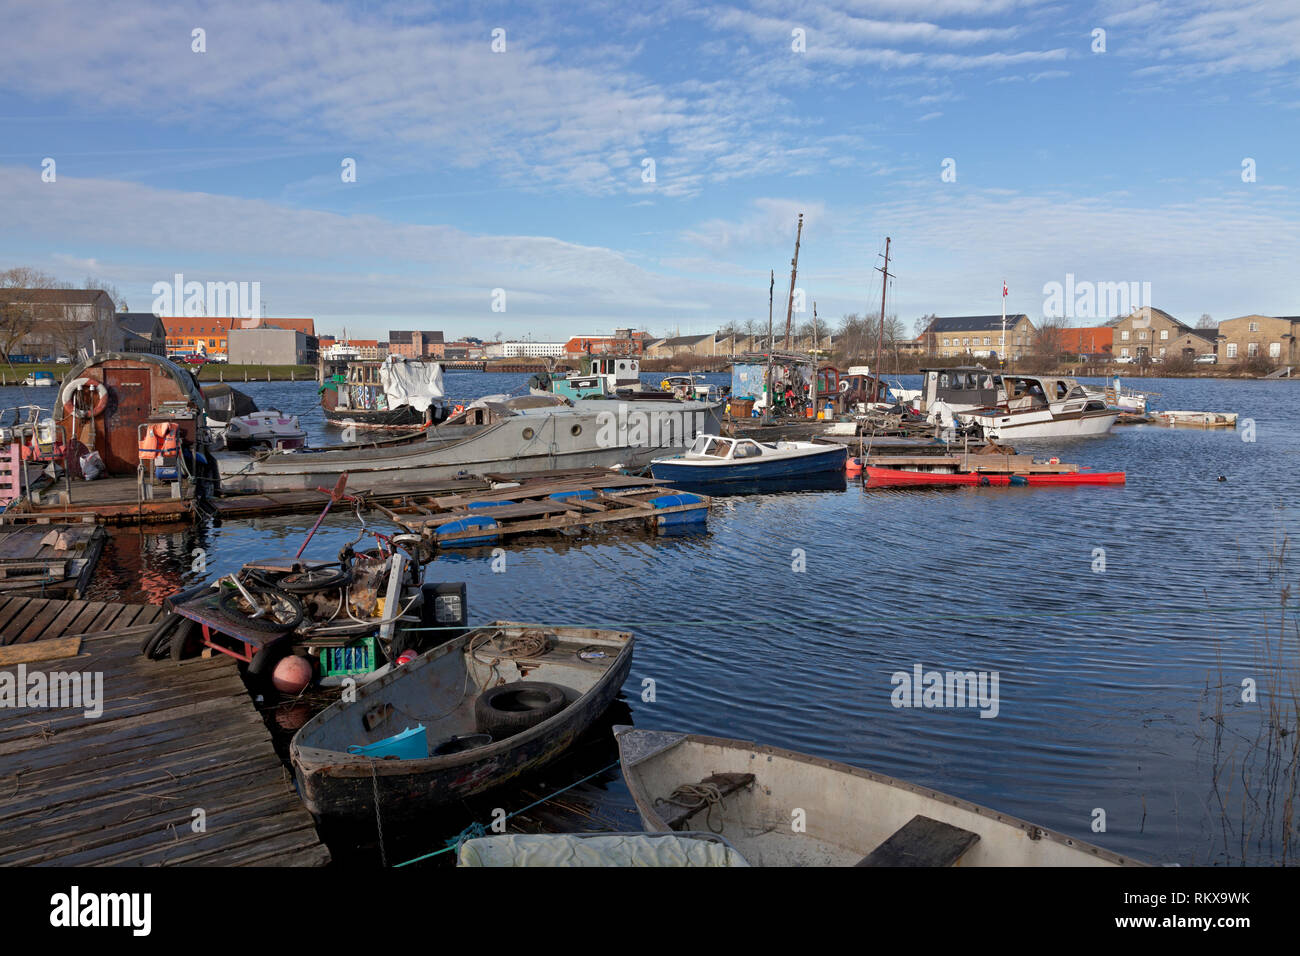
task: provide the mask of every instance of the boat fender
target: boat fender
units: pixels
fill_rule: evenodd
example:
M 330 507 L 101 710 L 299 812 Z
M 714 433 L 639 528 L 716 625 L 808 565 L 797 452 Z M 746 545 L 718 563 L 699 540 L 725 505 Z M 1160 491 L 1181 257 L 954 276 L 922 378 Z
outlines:
M 106 409 L 108 402 L 108 392 L 103 383 L 86 377 L 82 377 L 73 380 L 65 387 L 64 392 L 65 398 L 63 404 L 66 413 L 80 419 L 92 418 L 98 416 Z M 74 398 L 78 390 L 93 386 L 96 394 L 96 401 L 93 407 L 89 412 L 75 407 Z
M 476 700 L 474 708 L 476 731 L 490 734 L 498 741 L 522 732 L 558 714 L 567 705 L 563 688 L 551 683 L 529 680 L 510 682 L 484 691 Z

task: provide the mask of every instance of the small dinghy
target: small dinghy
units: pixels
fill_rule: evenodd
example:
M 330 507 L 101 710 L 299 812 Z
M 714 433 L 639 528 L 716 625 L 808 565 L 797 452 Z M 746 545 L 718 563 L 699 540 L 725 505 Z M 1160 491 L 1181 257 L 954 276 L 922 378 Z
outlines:
M 687 486 L 697 486 L 715 483 L 776 482 L 809 478 L 825 474 L 844 475 L 848 446 L 800 441 L 761 442 L 745 438 L 730 438 L 713 435 L 700 435 L 685 454 L 655 459 L 650 465 L 653 478 Z
M 752 866 L 1114 866 L 1143 864 L 1078 840 L 932 790 L 855 767 L 781 749 L 721 738 L 615 727 L 625 782 L 648 831 L 664 832 L 706 828 L 723 836 Z
M 604 712 L 616 696 L 631 666 L 633 635 L 617 631 L 498 622 L 449 641 L 356 690 L 355 701 L 336 701 L 303 726 L 291 742 L 290 755 L 302 799 L 317 818 L 375 818 L 377 795 L 382 818 L 413 816 L 421 811 L 484 792 L 560 755 Z

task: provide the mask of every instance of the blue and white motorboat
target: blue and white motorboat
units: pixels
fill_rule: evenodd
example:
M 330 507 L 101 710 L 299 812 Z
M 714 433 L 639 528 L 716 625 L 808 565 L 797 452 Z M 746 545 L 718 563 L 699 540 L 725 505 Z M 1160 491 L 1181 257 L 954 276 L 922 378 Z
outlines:
M 842 483 L 845 470 L 848 450 L 846 446 L 799 441 L 761 442 L 746 438 L 731 438 L 708 434 L 697 436 L 691 447 L 683 454 L 655 459 L 651 464 L 652 477 L 678 485 L 693 486 L 724 484 L 740 488 L 750 483 L 767 485 L 833 476 Z

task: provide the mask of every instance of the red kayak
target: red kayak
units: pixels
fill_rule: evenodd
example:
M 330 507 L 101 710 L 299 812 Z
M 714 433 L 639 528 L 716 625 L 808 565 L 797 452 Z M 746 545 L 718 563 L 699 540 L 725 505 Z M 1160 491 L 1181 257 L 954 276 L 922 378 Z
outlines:
M 1125 472 L 1085 472 L 1054 474 L 1033 474 L 1015 475 L 975 473 L 929 473 L 877 467 L 867 465 L 866 471 L 868 487 L 911 487 L 972 485 L 977 486 L 1040 485 L 1103 485 L 1124 484 L 1126 480 Z

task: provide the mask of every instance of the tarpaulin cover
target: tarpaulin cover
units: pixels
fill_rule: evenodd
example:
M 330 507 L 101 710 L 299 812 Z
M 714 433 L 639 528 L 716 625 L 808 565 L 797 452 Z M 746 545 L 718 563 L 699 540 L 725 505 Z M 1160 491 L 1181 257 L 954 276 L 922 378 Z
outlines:
M 745 364 L 735 363 L 732 369 L 731 395 L 737 398 L 758 398 L 764 394 L 765 386 L 765 379 L 767 366 L 762 364 Z
M 728 867 L 742 867 L 750 865 L 734 848 L 725 843 L 677 834 L 670 835 L 612 834 L 597 836 L 515 834 L 472 839 L 463 844 L 459 853 L 459 865 L 470 867 Z
M 402 360 L 396 356 L 389 356 L 380 367 L 379 376 L 388 400 L 388 408 L 393 409 L 403 405 L 408 405 L 419 411 L 426 411 L 435 401 L 444 398 L 443 370 L 440 364 Z

